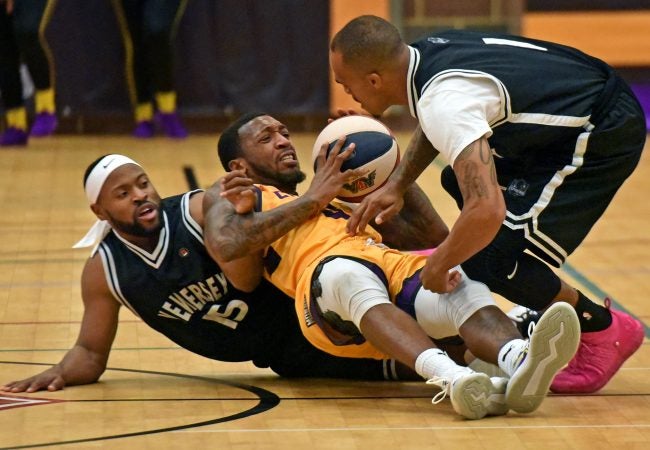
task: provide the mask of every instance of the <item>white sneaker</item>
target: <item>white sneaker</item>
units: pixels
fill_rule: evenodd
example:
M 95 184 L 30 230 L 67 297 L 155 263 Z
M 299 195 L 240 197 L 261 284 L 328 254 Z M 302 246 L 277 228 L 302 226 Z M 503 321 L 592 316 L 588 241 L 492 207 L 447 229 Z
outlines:
M 486 374 L 491 377 L 509 378 L 506 372 L 505 372 L 497 365 L 489 363 L 478 358 L 476 358 L 468 364 L 468 367 L 477 372 L 481 372 Z
M 532 333 L 528 332 L 531 328 L 531 323 L 536 323 L 543 313 L 518 305 L 516 305 L 506 313 L 520 332 L 523 337 L 527 337 Z
M 507 413 L 509 408 L 505 400 L 505 395 L 507 383 L 507 379 L 495 377 L 491 378 L 485 374 L 468 370 L 451 380 L 439 376 L 427 381 L 427 384 L 433 384 L 443 389 L 432 399 L 432 403 L 437 404 L 449 395 L 453 407 L 456 412 L 467 419 L 480 419 L 488 415 L 502 415 Z
M 493 376 L 490 378 L 493 388 L 488 398 L 488 411 L 487 415 L 494 416 L 507 414 L 510 408 L 506 401 L 506 395 L 507 385 L 510 378 Z
M 546 310 L 537 323 L 531 335 L 527 351 L 522 362 L 509 380 L 506 391 L 506 403 L 513 410 L 520 413 L 528 413 L 537 409 L 545 398 L 551 383 L 556 373 L 566 365 L 573 357 L 577 350 L 580 340 L 580 327 L 577 315 L 573 307 L 564 302 L 558 302 L 553 304 Z

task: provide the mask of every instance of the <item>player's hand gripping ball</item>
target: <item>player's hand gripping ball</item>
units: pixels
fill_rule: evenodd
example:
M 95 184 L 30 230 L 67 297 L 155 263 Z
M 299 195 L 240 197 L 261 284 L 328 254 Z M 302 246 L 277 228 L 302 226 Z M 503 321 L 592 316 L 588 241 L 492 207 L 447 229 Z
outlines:
M 380 121 L 366 116 L 351 115 L 339 118 L 328 124 L 317 137 L 312 151 L 312 163 L 315 169 L 316 159 L 323 143 L 329 143 L 328 156 L 339 137 L 346 136 L 344 148 L 354 142 L 356 147 L 350 158 L 343 163 L 341 170 L 345 170 L 353 168 L 368 168 L 367 174 L 344 185 L 336 198 L 353 203 L 358 203 L 367 195 L 381 187 L 387 180 L 401 159 L 398 145 L 389 128 Z

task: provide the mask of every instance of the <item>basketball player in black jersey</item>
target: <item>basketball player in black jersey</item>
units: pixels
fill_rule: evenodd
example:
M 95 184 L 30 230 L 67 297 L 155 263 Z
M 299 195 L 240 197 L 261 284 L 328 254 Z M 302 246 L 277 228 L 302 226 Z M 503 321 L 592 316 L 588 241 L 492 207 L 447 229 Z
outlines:
M 203 356 L 222 361 L 252 361 L 259 367 L 269 367 L 283 377 L 331 377 L 357 379 L 398 379 L 418 379 L 390 361 L 333 357 L 311 346 L 301 333 L 292 301 L 267 282 L 251 293 L 238 292 L 226 279 L 221 269 L 207 253 L 203 244 L 202 191 L 194 191 L 161 200 L 145 171 L 134 161 L 121 155 L 107 155 L 89 166 L 83 179 L 90 207 L 100 220 L 79 246 L 98 243 L 84 268 L 81 281 L 84 313 L 77 341 L 58 364 L 33 377 L 8 383 L 1 388 L 8 392 L 33 392 L 43 389 L 54 391 L 67 386 L 96 382 L 104 371 L 118 325 L 118 309 L 124 305 L 151 327 L 184 348 Z
M 99 235 L 91 236 L 88 243 L 100 241 L 82 274 L 82 293 L 85 309 L 79 336 L 75 345 L 57 365 L 35 376 L 5 384 L 1 390 L 14 392 L 61 389 L 65 386 L 95 382 L 104 371 L 118 324 L 118 310 L 123 304 L 149 325 L 185 349 L 212 359 L 227 361 L 253 361 L 258 367 L 268 367 L 284 377 L 331 377 L 357 379 L 420 379 L 396 362 L 364 359 L 337 358 L 315 349 L 301 334 L 292 301 L 266 281 L 255 292 L 248 294 L 236 290 L 226 280 L 220 268 L 206 252 L 202 239 L 202 191 L 195 191 L 161 200 L 141 167 L 120 155 L 107 155 L 89 165 L 84 178 L 86 193 L 96 184 L 95 167 L 100 174 L 114 168 L 101 187 L 88 197 L 91 208 L 113 228 L 95 227 Z M 400 219 L 386 224 L 383 229 L 396 245 L 418 248 L 433 246 L 447 235 L 446 227 L 420 189 L 412 189 L 411 203 Z M 263 182 L 265 171 L 279 169 L 257 160 L 250 172 Z M 427 218 L 427 223 L 407 224 L 408 210 L 417 210 Z M 285 180 L 284 188 L 293 193 L 305 174 L 298 178 L 291 176 Z M 464 348 L 460 345 L 446 348 L 461 361 Z M 413 231 L 417 226 L 427 226 L 428 233 Z
M 504 414 L 510 409 L 522 413 L 531 412 L 539 407 L 555 374 L 574 354 L 579 342 L 579 328 L 576 313 L 565 303 L 556 305 L 544 315 L 528 342 L 524 341 L 511 322 L 496 305 L 484 284 L 464 279 L 454 292 L 441 296 L 423 289 L 418 275 L 427 258 L 397 252 L 387 247 L 375 228 L 360 238 L 346 236 L 347 206 L 331 201 L 344 183 L 359 176 L 358 169 L 341 171 L 341 165 L 353 150 L 353 145 L 343 150 L 345 139 L 339 139 L 326 158 L 326 144 L 321 149 L 314 177 L 306 192 L 299 196 L 295 193 L 295 182 L 304 179 L 286 126 L 269 115 L 253 114 L 238 119 L 224 131 L 218 145 L 220 159 L 228 174 L 206 192 L 204 203 L 206 246 L 233 283 L 243 289 L 253 289 L 263 276 L 296 300 L 296 310 L 304 335 L 319 348 L 339 356 L 378 357 L 390 355 L 417 371 L 425 380 L 444 388 L 434 399 L 435 404 L 448 392 L 455 410 L 464 417 L 476 419 L 488 415 Z M 431 342 L 431 337 L 442 339 L 461 334 L 476 355 L 499 366 L 505 378 L 492 378 L 455 364 Z M 505 388 L 505 405 L 493 400 Z M 403 218 L 404 229 L 409 228 L 408 218 Z M 432 208 L 425 196 L 423 203 Z
M 574 305 L 580 319 L 582 337 L 579 351 L 568 367 L 557 375 L 551 387 L 554 392 L 583 393 L 599 391 L 641 344 L 644 336 L 642 324 L 628 314 L 595 303 L 557 276 L 546 264 L 559 267 L 585 237 L 639 161 L 646 137 L 645 119 L 639 103 L 627 85 L 608 65 L 575 49 L 553 43 L 513 36 L 455 30 L 433 34 L 407 46 L 391 23 L 374 16 L 361 16 L 351 21 L 333 37 L 330 48 L 330 62 L 337 82 L 372 115 L 379 116 L 392 104 L 406 105 L 419 122 L 410 147 L 384 189 L 366 198 L 347 224 L 351 234 L 363 229 L 370 219 L 386 220 L 400 210 L 402 193 L 440 152 L 450 164 L 442 173 L 442 185 L 455 199 L 462 210 L 448 237 L 429 258 L 422 278 L 426 287 L 436 292 L 448 292 L 455 275 L 450 269 L 459 263 L 470 278 L 484 282 L 493 291 L 518 304 L 539 311 L 560 300 Z

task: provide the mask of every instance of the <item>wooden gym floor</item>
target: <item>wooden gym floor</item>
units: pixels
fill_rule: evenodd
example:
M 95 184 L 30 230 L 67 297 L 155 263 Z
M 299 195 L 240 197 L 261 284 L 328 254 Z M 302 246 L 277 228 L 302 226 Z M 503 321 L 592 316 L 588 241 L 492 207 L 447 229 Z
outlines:
M 448 401 L 432 406 L 432 388 L 422 383 L 360 382 L 321 380 L 283 380 L 248 363 L 221 363 L 193 355 L 147 328 L 123 307 L 119 329 L 106 373 L 98 384 L 67 388 L 61 392 L 14 395 L 0 394 L 0 448 L 81 448 L 136 449 L 206 448 L 233 449 L 479 449 L 571 449 L 650 448 L 650 347 L 647 341 L 601 392 L 584 396 L 550 396 L 536 413 L 466 421 L 454 414 Z M 58 136 L 30 142 L 26 149 L 0 151 L 0 384 L 33 375 L 59 360 L 76 339 L 82 313 L 79 278 L 88 251 L 69 248 L 94 220 L 82 191 L 82 176 L 87 164 L 102 154 L 117 152 L 131 156 L 145 166 L 162 197 L 188 191 L 188 173 L 203 188 L 221 174 L 216 154 L 216 136 L 194 136 L 180 142 L 159 138 L 145 142 L 122 136 Z M 650 152 L 647 148 L 641 163 L 589 237 L 564 267 L 561 274 L 594 298 L 611 297 L 619 307 L 641 318 L 650 337 Z M 431 166 L 419 181 L 450 225 L 458 212 L 438 184 L 439 166 Z M 308 170 L 313 133 L 293 136 L 304 168 Z M 408 135 L 397 136 L 404 149 Z M 499 299 L 504 308 L 511 306 Z

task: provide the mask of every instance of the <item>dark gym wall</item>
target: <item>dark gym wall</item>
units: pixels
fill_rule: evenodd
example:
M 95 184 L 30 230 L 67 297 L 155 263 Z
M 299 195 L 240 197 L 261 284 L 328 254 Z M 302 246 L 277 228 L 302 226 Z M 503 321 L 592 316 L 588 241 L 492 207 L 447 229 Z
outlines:
M 176 81 L 180 111 L 187 116 L 218 116 L 252 110 L 261 110 L 278 114 L 326 114 L 328 110 L 328 39 L 329 13 L 327 0 L 190 0 L 180 24 L 176 41 Z M 59 2 L 46 32 L 55 60 L 58 111 L 65 116 L 126 116 L 131 111 L 124 73 L 124 50 L 117 22 L 109 0 L 65 0 Z

